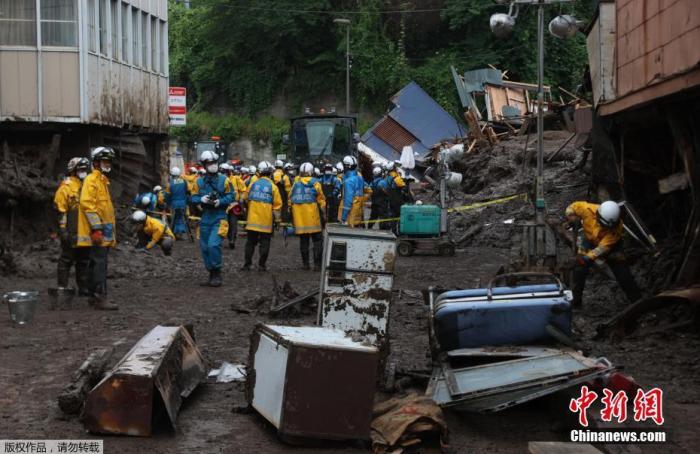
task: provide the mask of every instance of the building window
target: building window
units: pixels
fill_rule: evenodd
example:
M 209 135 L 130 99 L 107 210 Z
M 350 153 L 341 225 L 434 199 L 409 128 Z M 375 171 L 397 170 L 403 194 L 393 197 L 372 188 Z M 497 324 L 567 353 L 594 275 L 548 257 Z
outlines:
M 43 46 L 77 47 L 78 42 L 77 35 L 77 0 L 41 0 L 40 16 L 41 24 L 41 40 Z
M 110 5 L 110 12 L 111 26 L 110 31 L 111 43 L 111 57 L 118 60 L 120 53 L 120 42 L 118 38 L 118 34 L 120 29 L 118 13 L 119 14 L 118 8 L 118 4 L 117 0 L 111 0 Z
M 36 6 L 34 2 L 28 2 L 25 0 L 0 0 L 0 45 L 21 46 L 36 46 Z
M 132 7 L 131 13 L 132 27 L 132 58 L 131 62 L 136 66 L 139 66 L 140 61 L 138 52 L 140 43 L 139 38 L 139 16 L 140 18 L 139 10 Z
M 121 8 L 121 34 L 122 32 L 121 41 L 121 57 L 122 61 L 127 62 L 129 61 L 128 55 L 129 47 L 129 32 L 128 21 L 130 16 L 128 11 L 129 5 L 125 3 L 122 3 Z
M 165 21 L 160 21 L 160 59 L 159 57 L 161 73 L 166 74 L 168 73 L 167 48 L 168 39 L 167 34 L 167 27 Z
M 108 55 L 107 15 L 109 4 L 108 5 L 109 0 L 99 0 L 99 40 L 99 50 L 100 54 L 104 55 Z
M 158 51 L 159 47 L 157 42 L 158 34 L 158 29 L 159 21 L 153 16 L 151 16 L 151 23 L 150 21 L 151 29 L 151 69 L 155 72 L 159 72 Z
M 88 40 L 88 48 L 90 52 L 97 52 L 96 37 L 96 23 L 95 16 L 96 0 L 88 0 L 87 7 L 87 18 Z
M 147 35 L 148 18 L 146 13 L 142 12 L 141 23 L 141 31 L 140 35 L 141 43 L 141 65 L 144 69 L 148 67 L 148 33 Z

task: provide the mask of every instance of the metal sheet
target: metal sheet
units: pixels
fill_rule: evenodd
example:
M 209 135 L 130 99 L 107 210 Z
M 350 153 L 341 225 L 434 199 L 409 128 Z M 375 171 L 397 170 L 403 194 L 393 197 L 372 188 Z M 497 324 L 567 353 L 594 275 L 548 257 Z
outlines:
M 87 429 L 92 432 L 144 436 L 151 434 L 155 420 L 164 412 L 169 424 L 174 427 L 183 398 L 187 397 L 195 387 L 206 379 L 206 370 L 203 358 L 185 328 L 156 326 L 133 347 L 117 364 L 90 392 L 86 400 L 83 421 Z
M 553 379 L 570 374 L 574 374 L 589 370 L 596 367 L 594 361 L 581 357 L 577 358 L 568 353 L 560 353 L 552 355 L 540 356 L 501 362 L 462 369 L 452 370 L 458 389 L 450 390 L 453 398 L 457 396 L 464 397 L 471 395 L 483 395 L 490 394 L 514 387 L 522 387 L 524 384 Z

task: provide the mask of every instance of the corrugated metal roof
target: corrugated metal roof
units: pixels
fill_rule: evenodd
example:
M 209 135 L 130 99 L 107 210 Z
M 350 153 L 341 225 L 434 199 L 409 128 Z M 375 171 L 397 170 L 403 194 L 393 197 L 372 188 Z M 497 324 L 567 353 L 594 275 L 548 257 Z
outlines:
M 385 142 L 395 150 L 400 152 L 404 146 L 408 146 L 416 142 L 417 138 L 415 137 L 392 118 L 388 116 L 375 125 L 373 129 L 373 134 Z
M 363 135 L 362 141 L 387 159 L 399 159 L 401 150 L 404 145 L 412 145 L 417 162 L 424 159 L 431 147 L 444 139 L 451 139 L 455 137 L 463 137 L 467 131 L 434 100 L 415 82 L 411 82 L 391 98 L 394 108 L 389 112 L 388 117 L 384 117 Z M 411 143 L 405 143 L 408 139 L 403 135 L 399 140 L 397 129 L 391 127 L 393 123 L 385 123 L 387 118 L 391 119 L 414 138 L 415 142 Z M 383 138 L 391 142 L 386 142 Z
M 428 149 L 442 140 L 457 137 L 462 137 L 466 131 L 459 125 L 455 119 L 451 116 L 415 82 L 411 82 L 391 98 L 395 107 L 388 114 L 412 134 Z

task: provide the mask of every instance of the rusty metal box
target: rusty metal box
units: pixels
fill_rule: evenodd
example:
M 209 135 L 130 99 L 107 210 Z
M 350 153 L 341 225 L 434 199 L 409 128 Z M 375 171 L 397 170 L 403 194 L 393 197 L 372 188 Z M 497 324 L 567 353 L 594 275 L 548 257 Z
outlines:
M 252 336 L 247 383 L 247 398 L 252 407 L 275 427 L 282 438 L 357 439 L 369 439 L 378 357 L 378 348 L 352 340 L 343 331 L 319 327 L 294 327 L 258 324 Z
M 361 335 L 380 348 L 384 357 L 388 350 L 388 324 L 393 282 L 393 275 L 396 253 L 396 237 L 392 232 L 329 226 L 324 234 L 324 259 L 322 265 L 318 324 L 325 327 L 340 329 L 348 333 Z

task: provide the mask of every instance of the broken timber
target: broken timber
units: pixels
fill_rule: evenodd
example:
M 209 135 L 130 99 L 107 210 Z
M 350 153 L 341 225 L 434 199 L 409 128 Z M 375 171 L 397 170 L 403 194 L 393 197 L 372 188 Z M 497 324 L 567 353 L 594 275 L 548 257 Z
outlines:
M 58 398 L 58 403 L 61 410 L 67 414 L 79 414 L 86 397 L 90 391 L 102 378 L 105 372 L 109 367 L 116 348 L 124 341 L 118 341 L 109 348 L 100 349 L 93 351 L 74 374 L 73 379 L 62 391 Z
M 83 421 L 89 432 L 145 436 L 151 435 L 154 424 L 163 420 L 174 428 L 178 412 L 184 399 L 201 383 L 206 380 L 206 370 L 204 360 L 187 330 L 183 327 L 156 326 L 133 347 L 102 380 L 90 392 L 85 403 Z

